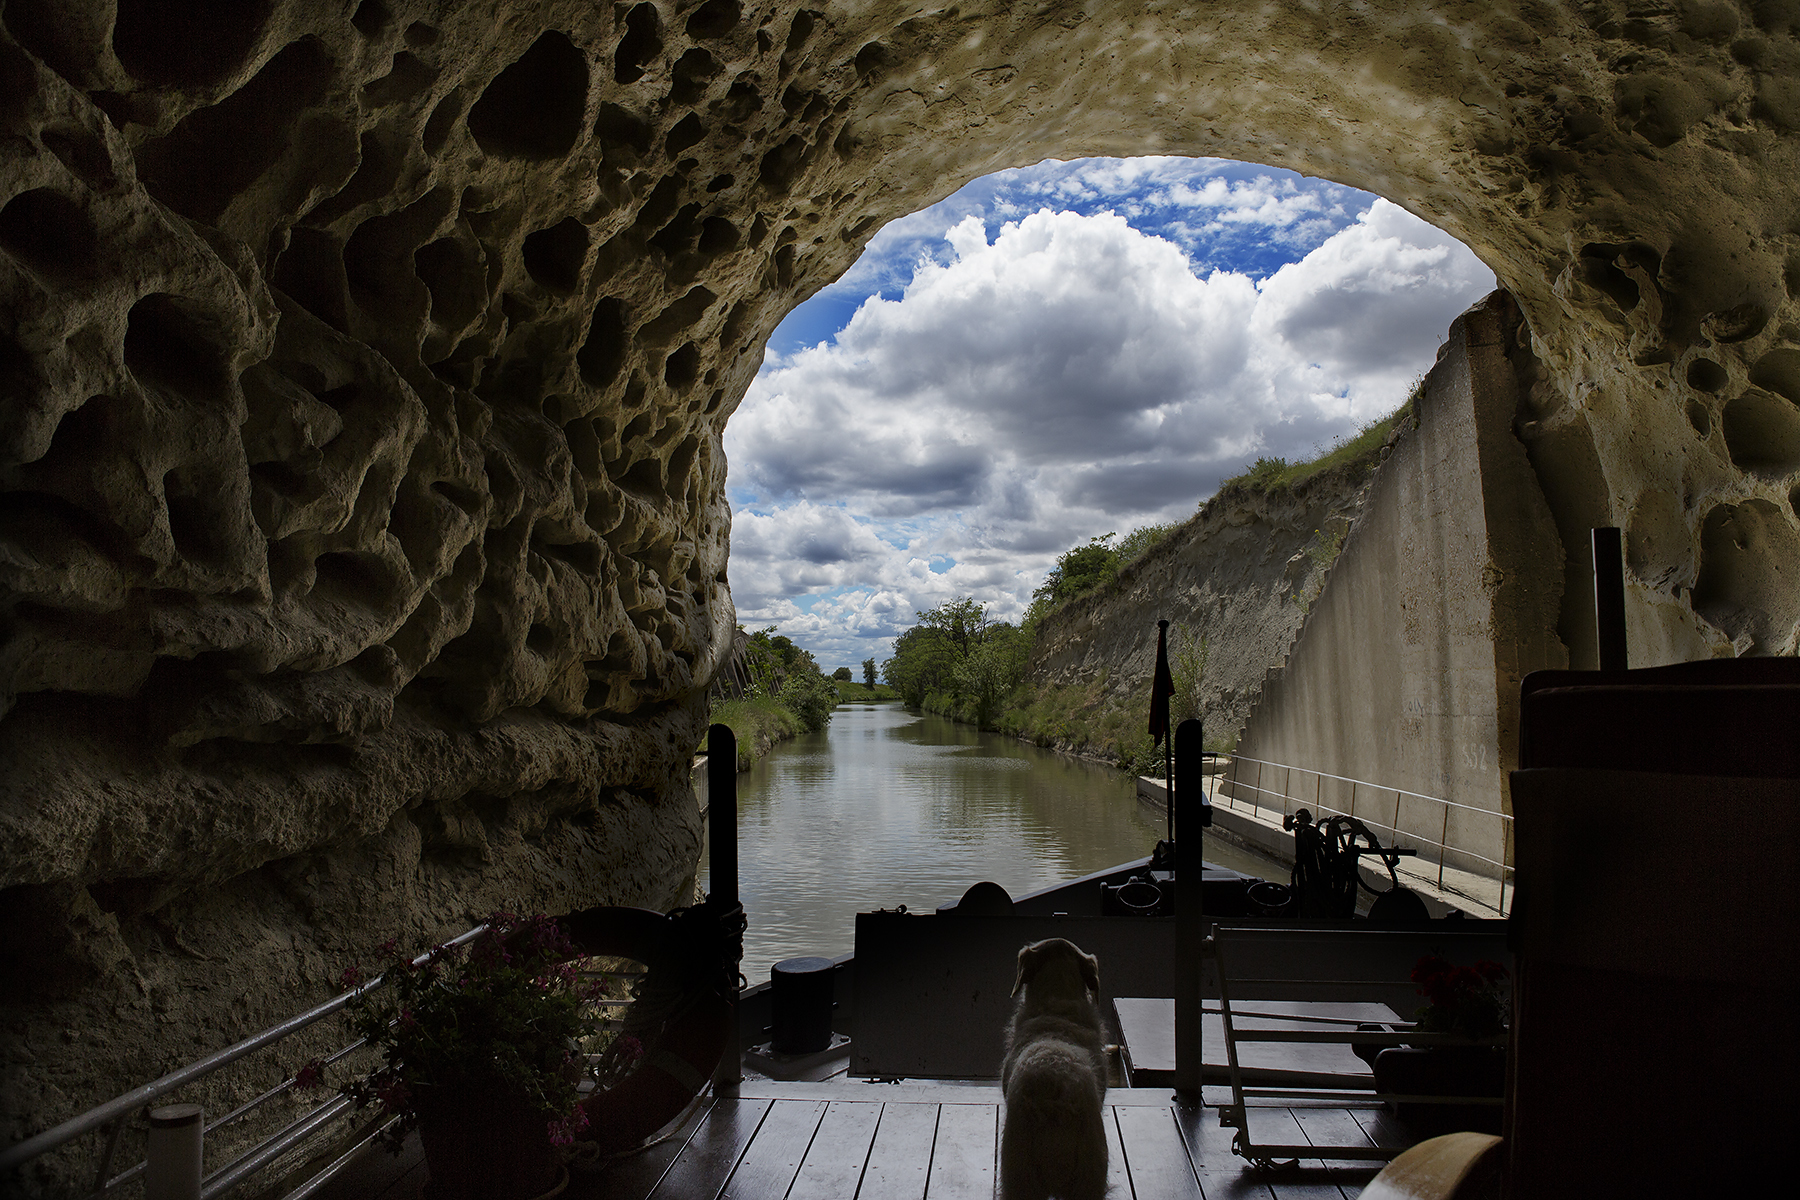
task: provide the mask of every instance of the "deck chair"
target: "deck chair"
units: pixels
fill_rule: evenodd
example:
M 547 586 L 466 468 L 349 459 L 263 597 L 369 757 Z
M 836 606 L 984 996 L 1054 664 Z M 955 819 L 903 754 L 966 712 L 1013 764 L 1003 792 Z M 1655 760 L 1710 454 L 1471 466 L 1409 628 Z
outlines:
M 1507 962 L 1503 922 L 1468 922 L 1474 929 L 1419 928 L 1415 929 L 1302 928 L 1217 926 L 1205 949 L 1217 973 L 1217 987 L 1232 1095 L 1231 1105 L 1220 1113 L 1221 1124 L 1235 1126 L 1233 1152 L 1265 1169 L 1281 1160 L 1318 1159 L 1388 1160 L 1400 1153 L 1400 1148 L 1266 1143 L 1256 1140 L 1248 1100 L 1270 1098 L 1346 1101 L 1377 1099 L 1373 1087 L 1248 1086 L 1240 1064 L 1239 1045 L 1245 1043 L 1372 1045 L 1505 1045 L 1504 1035 L 1476 1043 L 1457 1035 L 1414 1032 L 1406 1024 L 1387 1031 L 1358 1031 L 1355 1019 L 1297 1016 L 1284 1022 L 1314 1026 L 1302 1029 L 1249 1029 L 1241 1026 L 1245 1001 L 1291 1001 L 1380 1002 L 1399 1012 L 1410 1012 L 1419 1002 L 1409 974 L 1420 956 L 1434 952 L 1459 965 L 1485 959 Z M 1500 1106 L 1500 1098 L 1378 1094 L 1383 1101 Z

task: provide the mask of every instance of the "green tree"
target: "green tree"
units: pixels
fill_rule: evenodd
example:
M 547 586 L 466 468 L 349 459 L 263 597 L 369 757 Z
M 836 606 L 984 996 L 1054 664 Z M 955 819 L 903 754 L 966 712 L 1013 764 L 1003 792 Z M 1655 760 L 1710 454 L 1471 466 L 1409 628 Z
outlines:
M 827 726 L 840 699 L 835 688 L 817 669 L 798 672 L 789 677 L 779 697 L 781 703 L 796 715 L 809 731 L 816 731 Z
M 920 623 L 896 638 L 893 657 L 883 664 L 883 676 L 886 682 L 900 692 L 904 704 L 915 709 L 921 707 L 926 696 L 946 687 L 961 656 L 955 643 L 940 629 Z
M 877 685 L 877 668 L 875 659 L 871 657 L 864 660 L 862 666 L 865 686 L 872 689 Z
M 1007 622 L 990 626 L 986 640 L 956 666 L 951 679 L 959 706 L 972 717 L 979 727 L 988 728 L 1023 676 L 1031 645 L 1030 636 Z
M 966 657 L 984 640 L 988 626 L 985 607 L 969 596 L 956 598 L 928 611 L 915 612 L 920 624 L 940 632 L 954 644 L 960 656 Z
M 835 669 L 832 679 L 848 682 L 854 678 L 851 669 L 846 666 Z

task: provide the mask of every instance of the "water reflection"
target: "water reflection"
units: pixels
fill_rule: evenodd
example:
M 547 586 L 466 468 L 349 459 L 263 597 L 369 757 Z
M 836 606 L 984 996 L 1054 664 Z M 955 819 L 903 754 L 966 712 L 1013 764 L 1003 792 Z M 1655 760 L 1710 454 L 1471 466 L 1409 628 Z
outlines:
M 1164 829 L 1161 815 L 1136 800 L 1132 780 L 1117 771 L 931 716 L 915 716 L 892 704 L 838 708 L 828 729 L 782 745 L 738 780 L 740 891 L 750 921 L 743 972 L 752 984 L 767 980 L 771 964 L 796 955 L 836 955 L 852 950 L 854 913 L 902 905 L 925 912 L 959 897 L 976 880 L 992 879 L 1017 895 L 1147 854 Z M 1268 876 L 1280 869 L 1230 852 L 1208 846 L 1207 859 Z

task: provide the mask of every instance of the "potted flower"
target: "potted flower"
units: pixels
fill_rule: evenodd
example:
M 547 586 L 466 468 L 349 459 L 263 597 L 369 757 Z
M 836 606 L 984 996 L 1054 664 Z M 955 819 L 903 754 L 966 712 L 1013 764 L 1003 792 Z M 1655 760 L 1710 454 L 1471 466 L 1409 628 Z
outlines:
M 400 1118 L 384 1135 L 393 1150 L 417 1127 L 428 1163 L 431 1200 L 525 1200 L 559 1188 L 560 1152 L 586 1129 L 587 1117 L 578 1100 L 587 1062 L 582 1046 L 600 1032 L 592 1001 L 604 992 L 604 980 L 584 988 L 573 961 L 577 952 L 550 917 L 490 916 L 486 931 L 467 947 L 435 946 L 418 961 L 391 941 L 380 947 L 385 987 L 360 990 L 347 1011 L 351 1026 L 381 1057 L 380 1067 L 340 1088 L 360 1106 L 376 1106 Z M 341 979 L 345 986 L 361 986 L 366 977 L 353 967 Z M 311 1064 L 300 1073 L 312 1082 L 321 1078 Z
M 1471 967 L 1454 965 L 1437 955 L 1425 955 L 1417 961 L 1410 977 L 1427 1003 L 1415 1011 L 1416 1032 L 1454 1036 L 1464 1043 L 1384 1048 L 1373 1061 L 1376 1091 L 1392 1094 L 1499 1097 L 1504 1093 L 1505 1049 L 1495 1041 L 1506 1031 L 1508 1011 L 1504 983 L 1508 973 L 1503 965 L 1485 959 Z M 1437 1132 L 1464 1128 L 1498 1133 L 1500 1110 L 1495 1106 L 1397 1103 L 1397 1113 L 1414 1124 Z

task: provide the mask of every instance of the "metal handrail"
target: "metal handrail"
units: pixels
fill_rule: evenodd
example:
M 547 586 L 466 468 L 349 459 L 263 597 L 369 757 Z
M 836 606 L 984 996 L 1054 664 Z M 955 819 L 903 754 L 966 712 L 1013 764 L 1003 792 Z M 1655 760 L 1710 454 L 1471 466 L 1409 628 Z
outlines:
M 1515 870 L 1510 864 L 1490 858 L 1472 849 L 1448 846 L 1447 839 L 1448 811 L 1453 808 L 1501 819 L 1502 855 L 1511 837 L 1512 815 L 1406 789 L 1288 764 L 1233 755 L 1229 781 L 1232 790 L 1227 799 L 1235 809 L 1239 789 L 1247 789 L 1261 796 L 1279 796 L 1284 802 L 1281 809 L 1285 817 L 1289 804 L 1301 802 L 1301 798 L 1292 795 L 1289 785 L 1293 771 L 1314 775 L 1316 780 L 1330 779 L 1351 785 L 1351 808 L 1346 811 L 1324 803 L 1316 795 L 1308 804 L 1321 814 L 1349 816 L 1390 834 L 1396 846 L 1402 838 L 1438 849 L 1438 886 L 1443 889 L 1447 854 L 1451 851 L 1495 868 L 1493 877 L 1501 889 L 1496 910 L 1505 916 L 1508 877 Z M 1437 839 L 1398 828 L 1401 798 L 1408 796 L 1443 806 L 1445 832 Z M 1358 786 L 1395 794 L 1395 825 L 1355 813 L 1355 797 Z M 1262 767 L 1278 768 L 1284 772 L 1284 787 L 1280 793 L 1261 786 Z M 1238 763 L 1254 763 L 1258 768 L 1256 785 L 1242 781 Z M 1275 808 L 1252 799 L 1251 809 Z
M 1233 762 L 1249 762 L 1291 771 L 1296 770 L 1322 777 L 1376 789 L 1380 791 L 1390 791 L 1419 798 L 1481 814 L 1501 817 L 1505 821 L 1513 820 L 1512 815 L 1448 800 L 1448 799 L 1393 786 L 1334 774 L 1313 769 L 1242 756 L 1232 755 Z
M 16 1169 L 84 1134 L 117 1123 L 96 1181 L 95 1190 L 102 1193 L 142 1170 L 142 1164 L 111 1181 L 106 1178 L 125 1118 L 157 1099 L 338 1012 L 359 997 L 382 986 L 387 979 L 384 973 L 353 989 L 226 1048 L 121 1095 L 60 1124 L 0 1151 L 0 1172 Z M 487 929 L 483 923 L 443 944 L 454 947 L 470 941 Z M 246 1107 L 253 1107 L 292 1084 L 291 1080 Z M 413 960 L 413 966 L 423 966 L 432 952 L 428 951 Z M 214 1123 L 213 1128 L 242 1114 L 243 1108 Z M 333 1056 L 340 1057 L 354 1046 Z

